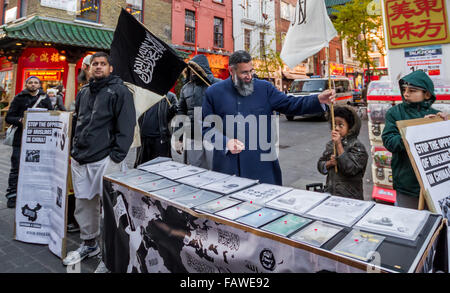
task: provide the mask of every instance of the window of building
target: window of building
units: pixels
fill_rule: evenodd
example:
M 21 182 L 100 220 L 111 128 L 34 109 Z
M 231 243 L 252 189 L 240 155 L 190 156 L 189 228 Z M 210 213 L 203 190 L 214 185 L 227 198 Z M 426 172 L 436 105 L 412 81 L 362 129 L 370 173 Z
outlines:
M 78 12 L 77 15 L 77 19 L 89 21 L 94 22 L 99 22 L 100 10 L 100 0 L 82 0 L 78 2 L 79 6 Z
M 131 14 L 138 20 L 141 22 L 143 22 L 143 4 L 144 0 L 126 0 L 127 6 L 126 10 Z
M 374 64 L 375 67 L 380 67 L 380 58 L 376 57 L 377 58 L 373 58 L 373 60 L 372 60 Z
M 265 35 L 264 33 L 260 33 L 260 56 L 262 59 L 265 55 L 266 48 L 265 47 Z
M 244 10 L 244 17 L 249 18 L 249 1 L 251 0 L 242 0 L 242 4 L 240 4 L 241 6 Z
M 27 4 L 27 0 L 20 0 L 18 3 L 19 7 L 17 8 L 19 9 L 18 14 L 18 18 L 24 17 L 26 16 Z
M 195 43 L 195 12 L 190 10 L 186 10 L 185 13 L 185 42 L 191 43 Z
M 214 17 L 214 46 L 219 48 L 223 48 L 224 46 L 224 37 L 223 32 L 224 20 L 221 18 Z
M 251 30 L 247 29 L 244 29 L 244 50 L 248 52 L 250 52 L 251 44 Z
M 374 40 L 371 44 L 372 50 L 372 52 L 378 52 L 378 48 L 376 43 Z
M 213 2 L 222 3 L 224 3 L 224 0 L 213 0 Z
M 341 63 L 340 60 L 341 62 L 340 54 L 340 50 L 338 49 L 336 49 L 336 63 L 339 63 L 337 64 Z
M 346 48 L 347 46 L 347 53 L 348 57 L 351 57 L 352 55 L 352 50 L 348 43 L 347 44 Z
M 5 22 L 5 16 L 6 12 L 7 4 L 3 2 L 0 2 L 1 3 L 3 4 L 1 8 L 0 6 L 0 12 L 1 10 L 0 17 L 0 24 L 4 24 Z

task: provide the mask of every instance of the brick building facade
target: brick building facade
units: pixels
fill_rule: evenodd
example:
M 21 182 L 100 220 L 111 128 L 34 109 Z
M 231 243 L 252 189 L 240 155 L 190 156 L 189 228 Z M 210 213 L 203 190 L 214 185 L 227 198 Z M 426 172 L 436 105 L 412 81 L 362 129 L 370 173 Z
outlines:
M 116 0 L 112 1 L 100 0 L 75 0 L 67 1 L 65 6 L 54 1 L 42 0 L 0 0 L 0 25 L 4 24 L 0 29 L 0 85 L 8 91 L 9 100 L 24 88 L 24 80 L 31 74 L 37 74 L 43 81 L 44 89 L 61 84 L 66 88 L 65 105 L 68 106 L 73 102 L 79 86 L 76 79 L 81 67 L 82 59 L 88 54 L 98 51 L 109 51 L 115 28 L 120 14 L 121 8 L 125 8 L 131 13 L 156 35 L 167 43 L 171 43 L 172 35 L 172 0 Z

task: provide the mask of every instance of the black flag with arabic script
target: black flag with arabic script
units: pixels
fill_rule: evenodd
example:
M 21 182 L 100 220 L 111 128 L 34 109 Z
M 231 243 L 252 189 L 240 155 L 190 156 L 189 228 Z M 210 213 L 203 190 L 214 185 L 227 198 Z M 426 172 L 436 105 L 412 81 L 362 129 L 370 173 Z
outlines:
M 125 81 L 151 91 L 160 95 L 165 95 L 172 88 L 186 64 L 169 45 L 159 39 L 149 31 L 130 14 L 126 10 L 122 9 L 111 46 L 111 56 L 113 65 L 114 73 L 119 76 Z

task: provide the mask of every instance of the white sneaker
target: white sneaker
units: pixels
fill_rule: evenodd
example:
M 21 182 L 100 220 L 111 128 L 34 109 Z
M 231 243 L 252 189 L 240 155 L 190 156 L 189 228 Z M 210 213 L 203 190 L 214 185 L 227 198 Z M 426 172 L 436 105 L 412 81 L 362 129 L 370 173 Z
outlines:
M 109 273 L 111 272 L 106 266 L 103 261 L 100 261 L 100 262 L 95 271 L 93 272 L 96 273 Z
M 87 246 L 83 244 L 75 251 L 70 251 L 66 257 L 63 261 L 63 265 L 69 266 L 80 262 L 84 259 L 88 257 L 92 257 L 98 255 L 101 251 L 99 246 L 96 242 L 95 246 L 91 247 Z

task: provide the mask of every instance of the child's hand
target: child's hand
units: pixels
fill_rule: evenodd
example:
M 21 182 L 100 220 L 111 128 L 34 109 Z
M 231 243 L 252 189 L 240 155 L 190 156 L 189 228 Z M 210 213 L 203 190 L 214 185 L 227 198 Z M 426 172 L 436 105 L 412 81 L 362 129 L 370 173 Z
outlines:
M 331 155 L 331 156 L 330 160 L 326 162 L 326 167 L 327 169 L 333 167 L 337 165 L 337 163 L 336 159 L 334 155 Z
M 430 114 L 425 116 L 424 118 L 430 118 L 428 119 L 439 117 L 445 121 L 447 120 L 447 116 L 446 114 L 442 112 L 438 112 L 437 114 Z
M 331 138 L 334 144 L 337 145 L 341 143 L 341 136 L 338 131 L 334 130 L 331 133 Z

